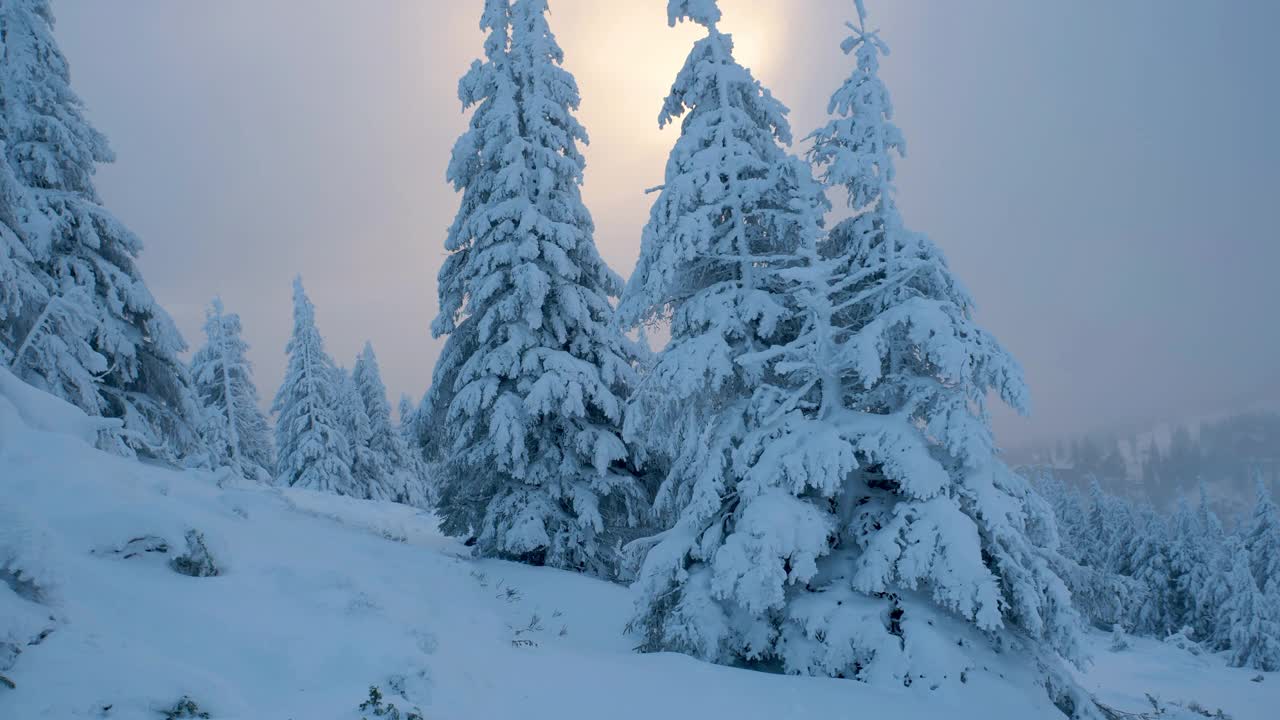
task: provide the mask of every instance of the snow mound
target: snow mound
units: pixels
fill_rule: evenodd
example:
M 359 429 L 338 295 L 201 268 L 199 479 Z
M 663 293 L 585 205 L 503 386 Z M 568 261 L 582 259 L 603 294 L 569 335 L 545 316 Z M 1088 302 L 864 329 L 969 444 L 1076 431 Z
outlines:
M 467 549 L 438 533 L 434 517 L 400 505 L 249 485 L 216 474 L 160 468 L 99 452 L 91 445 L 102 424 L 0 373 L 0 677 L 0 716 L 6 720 L 97 718 L 153 720 L 189 701 L 214 720 L 358 720 L 372 684 L 403 712 L 418 708 L 427 719 L 515 718 L 747 719 L 872 717 L 1026 719 L 1060 717 L 1028 670 L 1008 656 L 993 656 L 962 683 L 885 690 L 852 681 L 795 677 L 712 665 L 674 654 L 637 655 L 623 630 L 633 599 L 627 588 L 569 573 L 502 562 L 463 559 Z M 1280 701 L 1280 677 L 1241 687 L 1233 674 L 1232 697 L 1212 698 L 1240 720 L 1263 717 L 1226 704 L 1249 691 L 1260 709 Z M 172 560 L 187 551 L 191 532 L 199 534 L 218 573 L 197 577 L 175 571 Z M 1213 658 L 1198 658 L 1184 671 L 1201 674 Z M 1172 686 L 1186 673 L 1176 664 L 1162 680 Z M 1160 646 L 1141 646 L 1155 659 Z
M 10 438 L 17 438 L 19 429 L 24 427 L 79 438 L 90 444 L 95 442 L 99 433 L 121 427 L 121 421 L 114 419 L 89 417 L 73 405 L 39 390 L 20 380 L 7 369 L 0 367 L 0 445 Z

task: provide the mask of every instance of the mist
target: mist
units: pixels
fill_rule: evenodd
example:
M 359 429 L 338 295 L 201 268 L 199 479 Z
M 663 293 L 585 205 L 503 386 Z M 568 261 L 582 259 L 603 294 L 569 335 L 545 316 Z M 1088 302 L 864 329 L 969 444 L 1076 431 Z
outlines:
M 1280 19 L 1280 6 L 1266 2 L 1174 4 L 1153 1 L 1038 3 L 1003 0 L 952 3 L 904 1 L 875 3 L 871 15 L 893 50 L 883 69 L 910 152 L 899 168 L 900 202 L 908 224 L 934 238 L 979 303 L 979 320 L 1021 360 L 1031 388 L 1033 415 L 1025 419 L 997 409 L 994 422 L 1002 445 L 1013 446 L 1150 421 L 1273 406 L 1280 400 L 1280 330 L 1275 272 L 1280 256 L 1272 209 L 1280 165 L 1280 104 L 1272 30 Z M 368 338 L 377 349 L 391 394 L 422 395 L 441 344 L 429 337 L 444 236 L 458 199 L 443 177 L 451 145 L 466 123 L 456 98 L 456 79 L 481 51 L 477 3 L 224 0 L 216 3 L 61 1 L 56 31 L 92 120 L 111 139 L 119 160 L 98 171 L 103 201 L 147 243 L 140 263 L 149 286 L 195 346 L 206 303 L 216 294 L 242 315 L 259 383 L 268 399 L 283 374 L 290 319 L 289 280 L 303 274 L 332 354 L 347 365 Z M 669 27 L 656 0 L 552 0 L 552 23 L 584 94 L 581 118 L 592 135 L 584 196 L 595 218 L 601 254 L 624 277 L 636 262 L 640 233 L 674 133 L 657 129 L 658 106 L 697 31 Z M 830 0 L 722 0 L 726 30 L 735 33 L 744 62 L 789 108 L 797 141 L 823 121 L 827 99 L 851 67 L 838 48 L 852 4 Z

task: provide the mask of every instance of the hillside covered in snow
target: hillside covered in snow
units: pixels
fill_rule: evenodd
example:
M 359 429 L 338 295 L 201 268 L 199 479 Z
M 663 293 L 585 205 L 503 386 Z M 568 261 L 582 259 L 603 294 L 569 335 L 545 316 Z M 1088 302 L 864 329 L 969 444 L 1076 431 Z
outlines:
M 205 471 L 180 472 L 104 453 L 89 444 L 101 423 L 0 371 L 0 638 L 0 718 L 85 718 L 148 719 L 182 716 L 184 698 L 217 720 L 296 718 L 347 720 L 377 716 L 359 707 L 374 685 L 397 709 L 431 719 L 500 718 L 849 718 L 877 714 L 899 718 L 1061 718 L 1034 675 L 1011 655 L 985 654 L 983 665 L 963 678 L 936 678 L 936 688 L 881 689 L 851 680 L 807 678 L 707 664 L 676 653 L 637 654 L 625 629 L 633 598 L 623 586 L 553 569 L 469 558 L 461 544 L 438 534 L 434 517 L 406 506 L 253 484 Z M 1223 660 L 1140 639 L 1124 652 L 1111 652 L 1106 635 L 1088 636 L 1096 660 L 1079 681 L 1106 703 L 1134 712 L 1149 708 L 1144 692 L 1167 702 L 1198 703 L 1241 720 L 1263 720 L 1280 699 L 1280 675 L 1225 668 Z M 982 641 L 965 623 L 946 628 L 957 643 Z
M 246 321 L 213 298 L 198 347 L 191 349 L 140 274 L 141 240 L 107 207 L 92 178 L 114 155 L 72 86 L 49 0 L 0 0 L 0 719 L 396 720 L 520 718 L 906 718 L 1099 720 L 1273 717 L 1280 687 L 1280 517 L 1264 467 L 1272 419 L 1203 428 L 1199 447 L 1184 433 L 1142 455 L 1145 495 L 1178 501 L 1172 516 L 1088 486 L 1012 470 L 990 424 L 996 405 L 1026 414 L 1032 396 L 1019 361 L 978 319 L 976 303 L 942 249 L 899 204 L 896 180 L 906 141 L 879 67 L 890 51 L 862 0 L 849 5 L 840 66 L 818 127 L 795 125 L 781 97 L 810 82 L 754 72 L 722 20 L 749 14 L 714 0 L 666 0 L 666 25 L 694 30 L 657 115 L 658 128 L 679 125 L 626 278 L 605 262 L 587 200 L 583 97 L 554 32 L 548 0 L 474 2 L 484 42 L 455 87 L 466 123 L 441 169 L 458 202 L 436 270 L 435 364 L 412 360 L 426 395 L 401 399 L 395 420 L 372 341 L 347 365 L 321 332 L 316 307 L 296 275 L 284 378 L 272 392 L 259 392 L 245 330 L 268 316 L 245 294 L 232 304 L 255 309 Z M 1223 524 L 1205 487 L 1207 470 L 1255 487 L 1250 516 Z M 1080 445 L 1070 469 L 1124 475 L 1140 452 Z M 361 304 L 359 285 L 329 277 L 324 287 L 349 315 Z M 405 338 L 427 325 L 396 310 L 396 334 Z M 256 260 L 246 255 L 234 270 L 203 269 L 228 284 Z M 346 264 L 368 241 L 364 231 L 332 259 Z

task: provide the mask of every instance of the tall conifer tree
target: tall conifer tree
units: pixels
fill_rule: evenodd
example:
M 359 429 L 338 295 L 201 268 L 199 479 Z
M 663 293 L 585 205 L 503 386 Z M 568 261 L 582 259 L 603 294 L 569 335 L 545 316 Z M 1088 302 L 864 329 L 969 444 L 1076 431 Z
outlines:
M 252 378 L 252 368 L 246 356 L 248 345 L 243 339 L 240 319 L 237 314 L 225 312 L 221 300 L 215 297 L 206 313 L 205 326 L 206 344 L 193 356 L 191 370 L 197 396 L 204 413 L 201 432 L 215 465 L 232 467 L 241 476 L 269 483 L 274 465 L 269 425 L 259 406 L 258 392 Z
M 385 457 L 374 451 L 371 445 L 373 434 L 372 425 L 359 389 L 352 374 L 344 369 L 338 370 L 338 390 L 336 410 L 349 444 L 351 463 L 352 489 L 348 495 L 377 500 L 391 500 L 395 497 L 390 486 L 390 470 Z
M 1255 504 L 1251 519 L 1246 529 L 1245 548 L 1250 557 L 1250 565 L 1258 587 L 1265 590 L 1275 583 L 1275 587 L 1280 591 L 1280 520 L 1268 489 L 1263 479 L 1259 476 L 1256 480 Z
M 902 145 L 876 68 L 883 43 L 859 24 L 844 48 L 858 57 L 854 74 L 832 99 L 833 122 L 815 134 L 814 161 L 830 186 L 847 189 L 855 215 L 817 242 L 820 200 L 777 143 L 786 139 L 783 109 L 732 59 L 729 39 L 717 30 L 718 10 L 711 0 L 671 0 L 669 18 L 696 20 L 708 28 L 674 85 L 662 119 L 688 110 L 622 309 L 627 321 L 671 317 L 671 342 L 654 365 L 654 393 L 640 391 L 627 427 L 673 462 L 659 496 L 660 509 L 674 509 L 674 528 L 634 547 L 647 553 L 639 576 L 640 612 L 635 621 L 650 648 L 679 649 L 720 661 L 780 660 L 788 671 L 904 682 L 949 671 L 946 657 L 913 649 L 935 643 L 938 615 L 954 612 L 984 631 L 1033 637 L 1047 665 L 1056 651 L 1078 658 L 1078 621 L 1059 567 L 1051 509 L 997 459 L 983 404 L 991 391 L 1021 409 L 1026 395 L 1016 363 L 972 321 L 972 304 L 930 241 L 905 229 L 892 198 L 892 153 Z
M 442 483 L 439 508 L 445 530 L 458 534 L 475 533 L 477 553 L 600 573 L 612 571 L 612 536 L 638 521 L 641 493 L 628 465 L 628 451 L 620 437 L 623 402 L 634 379 L 627 343 L 613 327 L 609 297 L 618 293 L 621 281 L 601 260 L 592 241 L 593 223 L 579 196 L 584 163 L 579 147 L 587 135 L 573 114 L 579 103 L 577 85 L 562 65 L 563 55 L 546 23 L 546 0 L 486 0 L 480 26 L 488 32 L 484 62 L 476 61 L 458 85 L 463 106 L 474 109 L 469 128 L 456 143 L 447 176 L 463 197 L 445 244 L 450 253 L 439 274 L 440 313 L 433 325 L 433 335 L 449 337 L 436 369 L 427 407 L 437 413 L 430 424 L 433 432 L 448 428 L 438 444 Z
M 272 410 L 277 414 L 276 431 L 277 462 L 276 481 L 278 485 L 300 487 L 363 498 L 368 495 L 353 482 L 351 447 L 338 409 L 342 394 L 341 375 L 324 349 L 323 341 L 315 323 L 314 307 L 306 295 L 299 276 L 293 284 L 293 306 L 294 328 L 286 350 L 289 357 L 285 378 L 275 398 Z
M 28 245 L 22 219 L 27 213 L 27 199 L 7 163 L 4 143 L 0 139 L 0 364 L 10 365 L 35 315 L 48 302 L 48 283 L 43 281 L 42 271 L 36 266 L 35 257 Z M 0 57 L 4 49 L 0 45 Z
M 71 88 L 68 66 L 53 37 L 53 17 L 47 0 L 5 0 L 0 3 L 0 51 L 0 136 L 8 163 L 26 195 L 27 209 L 22 218 L 28 248 L 39 268 L 45 296 L 41 310 L 24 313 L 22 333 L 9 332 L 11 365 L 18 375 L 93 414 L 123 418 L 127 448 L 174 460 L 198 449 L 198 411 L 184 366 L 176 357 L 186 346 L 171 320 L 150 294 L 135 264 L 142 242 L 102 206 L 92 179 L 97 164 L 114 160 L 105 138 L 85 120 L 82 103 Z
M 393 426 L 386 388 L 381 377 L 379 365 L 371 343 L 366 343 L 353 368 L 352 376 L 367 415 L 370 427 L 369 447 L 379 457 L 384 468 L 385 489 L 381 494 L 389 499 L 424 508 L 427 501 L 424 471 L 417 455 L 411 452 L 402 433 Z
M 769 421 L 753 407 L 753 394 L 774 380 L 748 359 L 794 337 L 802 311 L 788 275 L 804 263 L 803 248 L 814 244 L 822 199 L 801 164 L 781 147 L 792 140 L 785 109 L 734 57 L 732 38 L 718 30 L 719 11 L 714 2 L 670 2 L 669 24 L 690 20 L 706 27 L 706 36 L 696 42 L 661 109 L 660 126 L 682 118 L 682 132 L 667 162 L 665 181 L 643 233 L 640 259 L 619 307 L 623 321 L 632 326 L 669 324 L 671 339 L 653 363 L 628 412 L 627 436 L 669 469 L 658 490 L 656 508 L 668 531 L 630 546 L 644 557 L 636 580 L 640 599 L 633 625 L 647 649 L 677 649 L 718 661 L 772 655 L 774 618 L 785 584 L 806 581 L 831 529 L 823 513 L 782 475 L 751 471 L 751 459 L 738 454 L 743 440 Z
M 841 49 L 855 57 L 855 69 L 828 104 L 832 119 L 814 134 L 810 158 L 826 186 L 845 190 L 853 216 L 832 228 L 822 245 L 832 332 L 828 345 L 809 349 L 810 377 L 841 395 L 843 411 L 835 424 L 859 466 L 845 481 L 840 506 L 838 544 L 821 569 L 827 581 L 792 617 L 796 624 L 787 632 L 794 663 L 831 673 L 893 657 L 894 640 L 864 629 L 850 651 L 832 655 L 830 634 L 842 613 L 849 622 L 857 617 L 857 602 L 842 610 L 839 601 L 851 589 L 874 602 L 922 590 L 936 606 L 964 617 L 984 631 L 1021 633 L 1070 658 L 1080 659 L 1079 621 L 1060 575 L 1053 516 L 1046 503 L 997 457 L 985 407 L 992 394 L 1019 411 L 1026 410 L 1026 391 L 1017 362 L 973 321 L 973 301 L 952 275 L 939 249 L 925 237 L 906 228 L 894 199 L 894 157 L 905 145 L 893 121 L 889 92 L 879 77 L 879 61 L 888 48 L 876 32 L 867 28 L 862 0 L 855 3 L 858 17 Z M 926 609 L 903 606 L 899 620 L 882 624 L 883 632 L 910 637 L 935 634 Z M 899 673 L 909 675 L 928 658 L 905 657 Z

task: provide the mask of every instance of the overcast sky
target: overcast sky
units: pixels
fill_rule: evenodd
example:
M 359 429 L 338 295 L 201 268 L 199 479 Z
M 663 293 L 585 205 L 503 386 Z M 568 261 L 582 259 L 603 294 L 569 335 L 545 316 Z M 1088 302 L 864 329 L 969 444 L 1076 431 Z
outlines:
M 911 154 L 900 166 L 900 200 L 908 224 L 934 238 L 979 302 L 979 319 L 1021 359 L 1032 388 L 1033 418 L 996 414 L 1004 445 L 1161 418 L 1199 416 L 1280 399 L 1280 238 L 1275 217 L 1280 185 L 1280 58 L 1273 42 L 1280 4 L 1267 0 L 1189 1 L 867 0 L 873 19 L 894 51 L 883 68 Z M 152 290 L 197 345 L 204 304 L 216 293 L 243 318 L 260 389 L 268 401 L 283 373 L 290 320 L 289 279 L 302 273 L 332 355 L 348 366 L 366 338 L 374 341 L 392 396 L 424 392 L 440 345 L 428 336 L 444 237 L 458 199 L 443 179 L 449 148 L 466 123 L 455 96 L 457 78 L 480 51 L 479 0 L 218 0 L 56 0 L 57 33 L 91 118 L 111 139 L 119 160 L 98 173 L 104 201 L 147 243 L 140 265 Z M 584 196 L 596 220 L 601 254 L 624 276 L 632 270 L 650 201 L 642 189 L 658 184 L 673 135 L 655 127 L 659 105 L 697 30 L 665 27 L 664 0 L 551 0 L 551 21 L 584 94 L 581 118 L 592 135 Z M 838 47 L 852 0 L 722 0 L 725 28 L 736 36 L 741 60 L 790 108 L 797 138 L 822 122 L 827 98 L 851 68 Z

